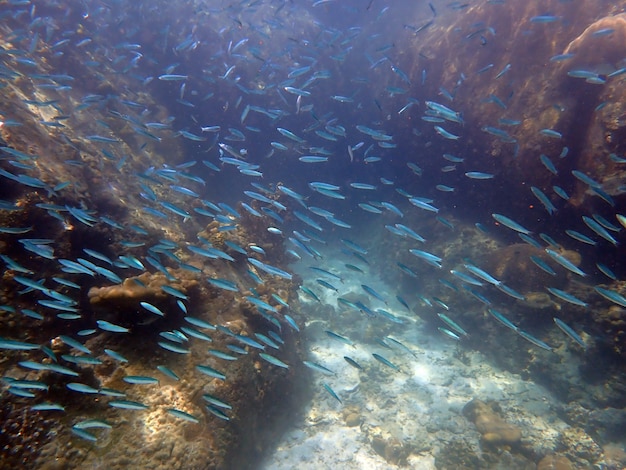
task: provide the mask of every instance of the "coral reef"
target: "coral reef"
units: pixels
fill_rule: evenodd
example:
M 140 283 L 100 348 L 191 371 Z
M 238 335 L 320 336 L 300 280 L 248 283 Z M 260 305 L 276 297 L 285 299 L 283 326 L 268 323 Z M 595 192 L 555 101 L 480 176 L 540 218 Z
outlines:
M 489 405 L 477 399 L 474 399 L 464 406 L 463 413 L 468 419 L 474 423 L 477 429 L 481 434 L 484 443 L 496 446 L 510 446 L 518 444 L 521 441 L 522 435 L 521 429 L 504 421 L 497 412 L 497 405 L 493 404 Z
M 569 459 L 562 455 L 552 454 L 548 455 L 541 459 L 537 465 L 537 470 L 573 470 L 573 466 Z

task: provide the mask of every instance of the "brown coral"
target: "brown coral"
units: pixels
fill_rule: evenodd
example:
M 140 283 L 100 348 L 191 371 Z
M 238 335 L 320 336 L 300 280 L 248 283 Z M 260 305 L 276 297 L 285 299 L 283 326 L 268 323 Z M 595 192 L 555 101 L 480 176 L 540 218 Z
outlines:
M 194 279 L 180 279 L 174 284 L 167 281 L 164 274 L 160 273 L 153 274 L 146 272 L 139 276 L 125 279 L 121 284 L 103 287 L 92 287 L 88 293 L 88 297 L 91 304 L 94 308 L 103 308 L 114 307 L 121 310 L 129 308 L 136 308 L 140 301 L 144 301 L 158 305 L 169 300 L 170 296 L 162 289 L 163 286 L 168 285 L 186 294 L 192 288 L 198 285 L 198 281 Z
M 482 435 L 484 442 L 495 445 L 513 445 L 518 443 L 521 439 L 521 430 L 512 424 L 506 423 L 492 407 L 478 399 L 474 399 L 463 407 L 463 413 L 470 421 L 474 422 L 477 429 Z
M 537 466 L 537 470 L 570 470 L 573 468 L 571 462 L 565 456 L 552 454 L 546 456 L 539 462 Z

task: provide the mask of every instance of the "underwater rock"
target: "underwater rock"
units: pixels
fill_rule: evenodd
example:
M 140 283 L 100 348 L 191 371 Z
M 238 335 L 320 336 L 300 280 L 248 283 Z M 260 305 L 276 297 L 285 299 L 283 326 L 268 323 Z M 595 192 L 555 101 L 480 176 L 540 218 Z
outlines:
M 611 64 L 620 62 L 624 56 L 624 44 L 626 44 L 626 14 L 619 14 L 604 17 L 591 24 L 575 39 L 567 46 L 564 53 L 571 53 L 575 54 L 574 65 L 586 64 L 588 66 L 592 65 Z M 603 30 L 612 30 L 610 34 L 604 36 L 596 33 Z
M 522 435 L 521 430 L 517 427 L 504 421 L 494 409 L 493 407 L 475 398 L 463 407 L 463 413 L 465 417 L 474 423 L 477 429 L 482 434 L 483 442 L 497 446 L 505 445 L 514 445 L 520 442 Z
M 579 152 L 577 168 L 603 184 L 607 176 L 614 178 L 621 174 L 620 166 L 607 159 L 602 165 L 598 165 L 597 155 L 624 151 L 624 137 L 626 133 L 621 117 L 624 111 L 623 104 L 618 97 L 623 95 L 624 87 L 622 80 L 607 80 L 606 83 L 591 87 L 583 80 L 576 80 L 568 77 L 567 72 L 573 70 L 589 70 L 597 73 L 601 80 L 616 69 L 623 59 L 626 34 L 626 15 L 620 14 L 601 18 L 588 26 L 565 48 L 564 53 L 573 55 L 573 60 L 562 65 L 560 89 L 562 94 L 578 95 L 581 101 L 608 105 L 601 108 L 597 114 L 584 116 L 580 113 L 584 110 L 572 102 L 569 112 L 561 117 L 557 126 L 561 128 L 580 129 L 579 144 L 585 151 Z M 577 207 L 595 194 L 583 184 L 578 184 L 570 202 Z M 603 187 L 609 194 L 614 195 L 620 193 L 615 185 Z M 601 31 L 611 31 L 611 34 L 603 35 Z
M 597 462 L 602 456 L 602 450 L 600 447 L 583 429 L 575 427 L 570 427 L 563 431 L 560 437 L 561 444 L 567 449 L 566 454 L 573 459 L 588 462 Z
M 539 462 L 537 466 L 537 470 L 572 470 L 573 468 L 572 463 L 565 456 L 552 454 L 546 456 Z
M 624 468 L 626 465 L 626 450 L 623 444 L 617 443 L 609 443 L 603 446 L 604 458 L 604 462 L 611 468 Z
M 406 465 L 406 460 L 409 454 L 409 449 L 405 446 L 396 438 L 385 439 L 381 437 L 375 437 L 372 442 L 373 449 L 389 463 L 395 465 Z
M 600 436 L 603 441 L 611 441 L 621 439 L 626 433 L 626 410 L 613 408 L 591 410 L 588 416 L 588 426 L 586 426 L 586 430 L 594 435 Z
M 488 468 L 488 464 L 481 457 L 478 449 L 473 449 L 468 443 L 463 440 L 456 440 L 446 444 L 436 456 L 436 468 L 442 470 L 450 470 L 462 468 L 483 469 Z

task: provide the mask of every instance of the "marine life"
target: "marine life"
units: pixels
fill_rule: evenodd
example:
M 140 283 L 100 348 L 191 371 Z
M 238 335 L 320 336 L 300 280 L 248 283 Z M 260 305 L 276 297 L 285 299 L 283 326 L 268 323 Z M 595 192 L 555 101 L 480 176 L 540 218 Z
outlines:
M 323 382 L 323 386 L 326 391 L 336 400 L 340 403 L 342 403 L 342 401 L 332 388 L 327 384 Z
M 561 320 L 555 317 L 554 316 L 554 321 L 557 326 L 568 336 L 578 344 L 584 349 L 588 348 L 583 340 L 574 330 Z
M 576 467 L 625 466 L 617 449 L 622 443 L 601 413 L 620 408 L 626 381 L 620 309 L 626 308 L 624 231 L 626 191 L 620 96 L 624 96 L 623 12 L 609 2 L 390 2 L 253 0 L 249 2 L 122 2 L 10 0 L 3 2 L 0 56 L 0 252 L 0 328 L 2 411 L 0 460 L 6 468 L 95 468 L 102 465 L 157 468 L 306 467 L 301 450 L 314 448 L 317 467 L 338 468 L 357 456 L 361 468 L 393 466 L 464 468 L 467 462 L 506 469 L 512 455 L 520 467 L 543 466 L 530 458 L 555 448 Z M 480 399 L 487 389 L 508 400 L 502 410 L 518 423 L 533 423 L 521 452 L 497 433 L 453 431 L 461 449 L 448 436 L 464 403 Z M 283 443 L 274 428 L 285 422 L 284 413 L 303 413 Z M 424 414 L 424 397 L 441 397 L 456 404 Z M 391 438 L 407 428 L 421 451 Z M 354 433 L 365 431 L 374 422 L 377 434 L 350 442 Z M 594 419 L 554 410 L 581 408 Z M 464 455 L 486 443 L 493 452 Z M 300 388 L 319 391 L 301 402 Z
M 289 367 L 290 366 L 277 358 L 269 354 L 265 353 L 259 353 L 259 356 L 271 364 L 277 366 L 281 368 L 288 369 Z
M 401 370 L 394 364 L 384 357 L 376 353 L 371 354 L 376 360 L 380 362 L 386 366 L 391 368 L 397 371 Z

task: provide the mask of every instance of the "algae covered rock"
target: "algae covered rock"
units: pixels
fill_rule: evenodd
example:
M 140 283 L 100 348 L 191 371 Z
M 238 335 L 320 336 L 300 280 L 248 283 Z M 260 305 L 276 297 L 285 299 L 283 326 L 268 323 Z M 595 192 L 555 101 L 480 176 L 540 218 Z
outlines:
M 463 409 L 464 416 L 474 423 L 477 429 L 481 434 L 484 442 L 497 446 L 502 445 L 514 445 L 520 442 L 522 435 L 521 430 L 517 427 L 504 421 L 493 407 L 477 399 L 472 399 Z
M 546 456 L 539 462 L 537 466 L 537 470 L 570 470 L 573 468 L 572 464 L 566 456 L 560 455 L 552 454 Z

